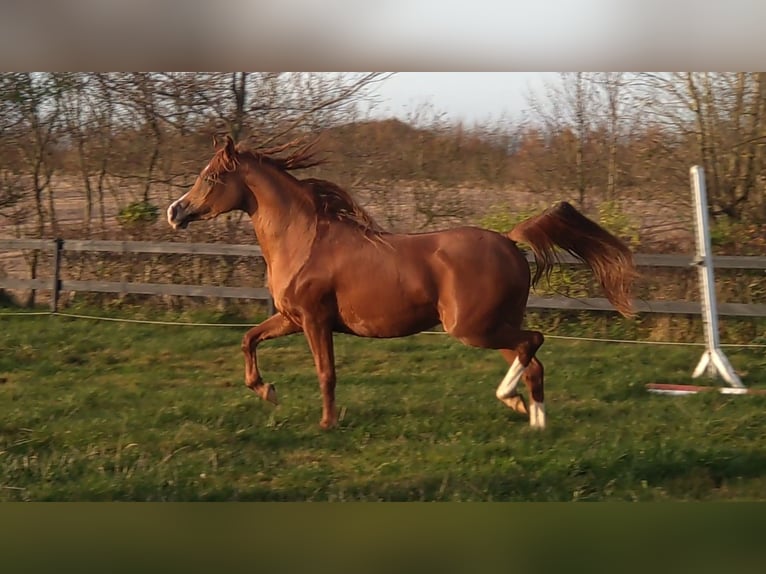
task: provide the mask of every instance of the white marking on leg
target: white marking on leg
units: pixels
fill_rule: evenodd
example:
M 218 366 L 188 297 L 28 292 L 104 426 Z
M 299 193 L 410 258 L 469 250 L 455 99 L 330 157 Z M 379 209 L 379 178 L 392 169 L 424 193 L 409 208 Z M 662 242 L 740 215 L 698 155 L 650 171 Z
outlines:
M 545 407 L 543 402 L 537 402 L 532 399 L 530 409 L 530 426 L 533 428 L 537 428 L 544 429 L 546 425 Z
M 516 387 L 526 367 L 523 367 L 517 356 L 514 360 L 504 378 L 496 390 L 496 397 L 501 400 L 512 396 L 515 392 Z

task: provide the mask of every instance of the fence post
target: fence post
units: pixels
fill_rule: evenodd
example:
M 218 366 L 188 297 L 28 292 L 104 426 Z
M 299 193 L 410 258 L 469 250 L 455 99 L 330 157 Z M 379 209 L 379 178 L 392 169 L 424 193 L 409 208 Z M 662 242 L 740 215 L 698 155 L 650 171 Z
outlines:
M 57 313 L 59 295 L 61 286 L 60 273 L 61 255 L 63 248 L 64 240 L 61 238 L 56 238 L 53 242 L 53 267 L 51 293 L 51 313 Z

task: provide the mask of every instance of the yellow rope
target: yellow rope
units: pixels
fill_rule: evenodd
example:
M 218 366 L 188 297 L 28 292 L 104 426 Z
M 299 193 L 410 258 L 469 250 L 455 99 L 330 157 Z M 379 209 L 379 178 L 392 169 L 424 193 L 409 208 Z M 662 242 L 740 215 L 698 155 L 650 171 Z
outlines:
M 52 315 L 69 318 L 138 324 L 169 326 L 243 328 L 254 326 L 254 323 L 215 323 L 181 322 L 137 319 L 107 317 L 57 312 L 53 312 L 6 312 L 0 313 L 0 317 L 5 316 L 35 316 Z M 637 340 L 582 337 L 549 335 L 545 335 L 546 339 L 554 339 L 570 341 L 577 341 L 607 343 L 654 345 L 674 346 L 705 346 L 705 343 L 697 342 L 645 341 Z M 766 344 L 748 344 L 731 343 L 719 345 L 723 347 L 750 348 L 766 349 Z M 444 331 L 424 331 L 420 334 L 431 335 L 446 335 Z

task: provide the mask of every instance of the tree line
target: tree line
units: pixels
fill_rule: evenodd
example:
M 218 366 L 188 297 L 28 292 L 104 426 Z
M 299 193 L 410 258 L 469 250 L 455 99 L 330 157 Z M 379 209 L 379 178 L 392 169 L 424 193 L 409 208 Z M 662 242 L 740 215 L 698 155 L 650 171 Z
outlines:
M 688 203 L 688 167 L 694 163 L 705 167 L 711 214 L 734 221 L 766 222 L 766 74 L 758 72 L 704 73 L 564 73 L 541 92 L 528 95 L 528 108 L 522 117 L 502 118 L 471 126 L 450 121 L 435 109 L 415 110 L 408 121 L 378 121 L 368 113 L 376 104 L 375 87 L 388 78 L 387 73 L 6 73 L 0 74 L 0 222 L 42 238 L 58 234 L 57 183 L 64 176 L 78 188 L 83 197 L 82 232 L 87 235 L 108 225 L 110 201 L 122 207 L 149 206 L 155 190 L 187 187 L 200 170 L 200 160 L 210 155 L 211 136 L 225 133 L 258 146 L 274 145 L 299 136 L 321 135 L 335 159 L 330 170 L 344 185 L 376 187 L 376 181 L 428 181 L 413 195 L 416 206 L 429 221 L 460 214 L 460 204 L 438 193 L 439 186 L 466 183 L 569 195 L 581 204 L 649 196 Z
M 527 133 L 524 144 L 534 149 L 542 139 L 544 151 L 555 153 L 550 165 L 569 167 L 571 174 L 559 168 L 550 168 L 551 183 L 574 188 L 581 199 L 594 185 L 604 190 L 606 197 L 615 198 L 635 188 L 649 190 L 688 181 L 688 167 L 693 164 L 702 165 L 706 172 L 711 213 L 736 219 L 766 219 L 766 182 L 763 177 L 766 157 L 766 74 L 759 72 L 689 73 L 567 73 L 541 97 L 531 99 L 531 114 L 536 121 Z
M 66 175 L 77 179 L 85 200 L 84 225 L 105 224 L 105 195 L 122 195 L 129 187 L 138 202 L 148 202 L 152 188 L 160 185 L 182 187 L 189 185 L 191 174 L 198 173 L 200 153 L 209 153 L 211 136 L 227 133 L 238 139 L 252 139 L 263 145 L 300 133 L 317 133 L 329 125 L 352 118 L 372 87 L 388 75 L 381 73 L 333 74 L 315 73 L 3 73 L 0 77 L 0 211 L 6 218 L 33 221 L 37 235 L 57 232 L 55 176 Z M 23 203 L 23 209 L 11 209 Z

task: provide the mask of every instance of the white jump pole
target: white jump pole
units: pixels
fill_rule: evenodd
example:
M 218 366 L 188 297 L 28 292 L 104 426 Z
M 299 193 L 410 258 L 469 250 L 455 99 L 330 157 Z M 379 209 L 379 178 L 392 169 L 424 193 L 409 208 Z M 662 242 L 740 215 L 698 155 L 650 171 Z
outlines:
M 714 271 L 708 221 L 707 198 L 704 171 L 701 166 L 692 166 L 690 170 L 692 194 L 695 212 L 696 242 L 696 257 L 693 263 L 698 267 L 703 321 L 705 334 L 706 349 L 693 373 L 694 379 L 706 372 L 711 377 L 721 376 L 731 387 L 717 387 L 720 394 L 762 394 L 766 391 L 749 389 L 745 387 L 720 348 L 717 316 L 717 308 L 714 278 Z M 647 385 L 648 391 L 659 394 L 680 395 L 695 394 L 699 392 L 715 390 L 715 387 L 657 383 L 651 383 Z
M 701 295 L 702 314 L 705 331 L 706 349 L 692 375 L 695 379 L 705 372 L 712 378 L 719 374 L 727 384 L 735 388 L 742 389 L 744 385 L 733 369 L 727 358 L 720 348 L 717 316 L 717 308 L 714 278 L 714 270 L 709 230 L 706 188 L 704 171 L 701 166 L 694 166 L 690 169 L 692 193 L 695 207 L 696 231 L 696 244 L 697 254 L 694 264 L 698 267 Z

